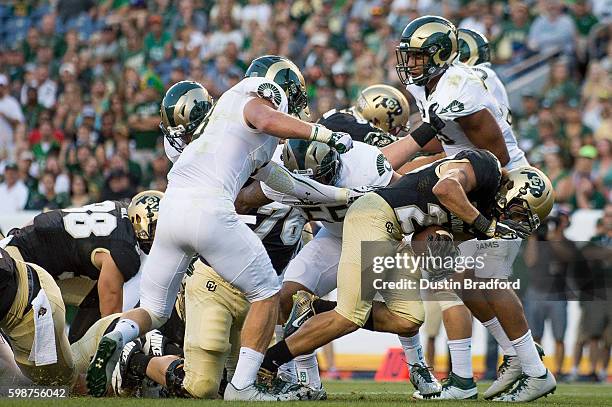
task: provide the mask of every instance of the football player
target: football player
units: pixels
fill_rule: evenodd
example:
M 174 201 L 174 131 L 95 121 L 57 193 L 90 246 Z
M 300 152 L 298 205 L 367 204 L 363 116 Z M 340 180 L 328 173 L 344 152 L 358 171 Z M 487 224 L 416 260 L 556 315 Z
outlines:
M 15 361 L 23 374 L 38 385 L 59 386 L 72 386 L 76 379 L 73 360 L 68 339 L 65 333 L 65 308 L 59 288 L 51 275 L 38 265 L 22 261 L 18 250 L 13 246 L 5 249 L 0 248 L 0 287 L 1 291 L 0 308 L 0 327 L 6 334 L 11 345 Z
M 325 113 L 317 122 L 332 130 L 350 133 L 354 141 L 358 141 L 379 147 L 383 147 L 397 140 L 402 133 L 409 131 L 408 122 L 410 111 L 408 102 L 403 94 L 393 87 L 382 84 L 374 84 L 361 91 L 355 105 L 345 109 L 339 110 L 333 109 Z
M 175 320 L 182 328 L 173 330 L 185 332 L 183 346 L 183 334 L 171 340 L 184 348 L 184 356 L 161 356 L 159 352 L 152 354 L 145 353 L 137 341 L 125 345 L 113 375 L 113 386 L 117 392 L 124 392 L 142 382 L 146 375 L 166 387 L 171 395 L 201 398 L 213 398 L 217 396 L 224 366 L 231 381 L 240 344 L 238 333 L 241 329 L 249 305 L 244 294 L 229 284 L 199 259 L 193 266 L 193 275 L 185 278 L 186 294 L 180 293 L 179 299 L 187 297 L 187 301 L 177 301 L 175 309 L 181 309 L 180 318 L 175 318 L 176 312 L 172 314 L 170 321 Z M 272 203 L 250 213 L 256 216 L 256 222 L 248 225 L 261 239 L 278 275 L 282 273 L 300 243 L 300 234 L 305 221 L 298 210 L 278 203 Z M 208 93 L 202 85 L 193 82 L 187 86 L 180 82 L 169 89 L 162 103 L 162 124 L 166 116 L 178 116 L 167 103 L 182 99 L 186 93 L 190 94 L 189 101 L 207 98 Z M 182 110 L 183 114 L 177 123 L 191 129 L 191 117 L 198 121 L 199 115 L 189 114 L 195 104 L 189 103 L 185 106 L 175 103 L 173 108 Z M 186 140 L 177 148 L 173 141 L 166 140 L 166 153 L 171 161 L 176 162 L 184 147 L 192 140 Z M 171 333 L 167 323 L 160 330 L 167 338 Z M 202 314 L 212 316 L 204 323 L 201 318 Z M 190 305 L 185 309 L 186 302 Z
M 273 370 L 295 356 L 309 352 L 330 341 L 364 326 L 369 316 L 373 314 L 375 330 L 399 333 L 418 329 L 423 319 L 423 307 L 419 298 L 410 298 L 398 291 L 382 292 L 385 304 L 374 302 L 363 291 L 361 271 L 367 266 L 361 265 L 362 241 L 399 243 L 404 235 L 418 233 L 431 225 L 439 225 L 455 233 L 488 238 L 494 237 L 505 238 L 527 237 L 534 229 L 525 220 L 533 221 L 548 214 L 552 205 L 552 191 L 550 183 L 544 174 L 532 167 L 522 167 L 509 172 L 502 171 L 499 162 L 494 155 L 484 150 L 467 150 L 407 174 L 391 186 L 369 193 L 359 199 L 349 208 L 344 225 L 344 236 L 338 274 L 338 302 L 333 311 L 317 313 L 315 303 L 311 314 L 302 314 L 305 318 L 313 314 L 295 333 L 268 350 L 261 368 Z M 538 179 L 536 183 L 524 183 L 526 179 Z M 449 240 L 442 234 L 438 234 L 438 240 Z M 514 186 L 521 190 L 520 194 L 515 193 Z
M 265 56 L 256 59 L 251 63 L 243 80 L 223 94 L 195 132 L 199 138 L 188 144 L 168 175 L 168 188 L 160 207 L 158 234 L 144 268 L 141 283 L 141 307 L 125 313 L 112 332 L 103 337 L 86 376 L 91 395 L 103 396 L 110 380 L 110 374 L 118 358 L 123 344 L 150 330 L 161 326 L 170 315 L 182 276 L 191 257 L 199 252 L 221 277 L 245 294 L 251 305 L 242 331 L 240 356 L 234 376 L 226 389 L 224 398 L 230 400 L 268 400 L 309 398 L 316 393 L 309 389 L 279 397 L 254 386 L 264 351 L 271 340 L 278 315 L 280 283 L 260 240 L 238 217 L 234 208 L 234 199 L 251 174 L 283 188 L 294 189 L 297 181 L 279 166 L 268 164 L 279 139 L 292 137 L 322 141 L 343 153 L 353 147 L 350 136 L 299 120 L 290 114 L 298 115 L 308 106 L 304 80 L 298 68 L 285 57 Z
M 528 165 L 523 152 L 519 148 L 507 118 L 505 109 L 498 103 L 481 78 L 468 66 L 456 60 L 458 53 L 458 42 L 457 31 L 453 24 L 441 17 L 425 16 L 414 20 L 406 26 L 396 51 L 398 63 L 396 68 L 399 78 L 416 100 L 425 123 L 409 136 L 385 148 L 398 144 L 403 147 L 394 149 L 395 156 L 390 158 L 393 165 L 395 159 L 405 160 L 404 154 L 411 156 L 435 136 L 441 142 L 445 152 L 449 155 L 466 148 L 481 148 L 491 151 L 508 170 Z M 514 292 L 509 289 L 483 293 L 487 300 L 481 302 L 481 310 L 473 311 L 478 318 L 484 318 L 488 329 L 505 349 L 514 348 L 520 361 L 527 385 L 515 386 L 505 398 L 525 401 L 534 399 L 549 391 L 551 385 L 550 374 L 541 361 L 524 316 L 520 301 Z M 453 371 L 439 398 L 470 398 L 478 393 L 472 378 L 471 360 L 470 356 L 471 329 L 464 323 L 469 317 L 458 300 L 452 307 L 457 314 L 453 321 L 461 321 L 453 330 L 458 336 L 449 342 Z M 461 249 L 464 253 L 472 252 L 476 256 L 487 254 L 486 266 L 475 270 L 476 279 L 507 278 L 521 242 L 517 241 L 494 245 L 465 244 Z M 521 376 L 514 371 L 508 373 L 516 382 Z M 504 377 L 504 384 L 513 385 Z
M 15 248 L 15 255 L 17 259 L 41 266 L 58 281 L 65 303 L 78 306 L 79 310 L 72 325 L 69 337 L 71 343 L 76 342 L 95 321 L 102 317 L 122 311 L 123 284 L 138 272 L 140 265 L 140 251 L 147 253 L 150 248 L 157 215 L 159 197 L 152 193 L 139 194 L 143 201 L 137 201 L 137 208 L 120 202 L 108 201 L 92 204 L 77 208 L 50 211 L 37 215 L 30 225 L 11 231 L 8 245 Z M 133 215 L 134 225 L 130 219 L 129 212 L 134 210 L 139 211 L 138 219 Z

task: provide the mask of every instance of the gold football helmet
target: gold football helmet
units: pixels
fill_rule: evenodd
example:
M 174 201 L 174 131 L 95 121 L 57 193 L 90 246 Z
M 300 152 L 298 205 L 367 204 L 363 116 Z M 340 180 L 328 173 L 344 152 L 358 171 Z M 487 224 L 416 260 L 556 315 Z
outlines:
M 282 159 L 285 166 L 291 172 L 309 177 L 323 184 L 334 186 L 340 175 L 341 163 L 339 153 L 334 149 L 324 143 L 297 139 L 288 139 L 284 145 L 282 155 Z
M 160 202 L 164 195 L 162 192 L 153 190 L 146 190 L 134 196 L 128 208 L 128 216 L 132 224 L 140 247 L 142 251 L 148 254 L 150 250 L 154 240 Z
M 496 207 L 498 214 L 516 220 L 527 220 L 532 231 L 538 228 L 540 224 L 549 214 L 554 204 L 554 194 L 551 182 L 547 176 L 537 168 L 529 166 L 523 166 L 510 171 L 507 174 L 502 180 L 502 184 L 496 196 Z
M 404 95 L 398 90 L 390 86 L 382 84 L 375 84 L 361 91 L 355 106 L 355 112 L 375 126 L 393 135 L 398 135 L 401 130 L 408 131 L 408 122 L 410 111 L 408 102 Z

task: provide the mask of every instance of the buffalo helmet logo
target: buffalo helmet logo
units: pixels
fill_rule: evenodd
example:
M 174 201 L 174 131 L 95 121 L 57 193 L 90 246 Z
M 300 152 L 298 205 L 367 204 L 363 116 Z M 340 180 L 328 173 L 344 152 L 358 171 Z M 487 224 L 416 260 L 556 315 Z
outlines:
M 544 192 L 545 188 L 545 183 L 543 179 L 534 171 L 525 170 L 520 173 L 527 176 L 529 180 L 527 187 L 529 188 L 529 192 L 535 197 L 538 198 L 542 196 Z

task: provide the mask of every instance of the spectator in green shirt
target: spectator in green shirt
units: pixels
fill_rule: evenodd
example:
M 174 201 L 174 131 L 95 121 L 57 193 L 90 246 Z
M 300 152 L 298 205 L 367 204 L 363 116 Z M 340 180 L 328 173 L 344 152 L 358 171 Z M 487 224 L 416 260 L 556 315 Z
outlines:
M 172 38 L 170 34 L 162 29 L 162 17 L 158 15 L 153 15 L 148 18 L 148 27 L 149 31 L 144 39 L 144 46 L 147 62 L 151 62 L 155 65 L 171 57 L 171 46 Z
M 55 191 L 55 175 L 49 171 L 45 171 L 41 177 L 41 181 L 44 191 L 42 194 L 38 193 L 31 196 L 26 208 L 27 209 L 37 210 L 52 209 L 60 209 L 67 208 L 70 204 L 70 196 L 66 193 L 61 193 L 57 194 Z

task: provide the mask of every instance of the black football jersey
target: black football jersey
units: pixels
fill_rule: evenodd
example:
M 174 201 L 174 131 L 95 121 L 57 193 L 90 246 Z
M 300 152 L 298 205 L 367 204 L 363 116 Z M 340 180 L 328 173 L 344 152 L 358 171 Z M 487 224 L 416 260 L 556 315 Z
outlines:
M 140 265 L 140 255 L 134 230 L 127 214 L 127 204 L 114 201 L 105 201 L 79 208 L 55 210 L 37 215 L 33 220 L 33 224 L 14 231 L 10 244 L 18 247 L 25 260 L 40 265 L 55 278 L 84 276 L 97 280 L 100 272 L 93 264 L 92 254 L 97 250 L 109 252 L 126 281 L 131 278 L 138 272 Z
M 253 225 L 248 225 L 258 236 L 261 240 L 271 260 L 273 266 L 278 275 L 281 275 L 283 271 L 300 246 L 301 240 L 301 234 L 306 220 L 298 209 L 274 202 L 253 210 L 248 214 L 256 216 L 256 223 Z
M 376 191 L 393 209 L 402 228 L 402 232 L 406 234 L 417 233 L 432 225 L 438 225 L 456 233 L 471 234 L 469 226 L 440 203 L 437 198 L 431 190 L 438 181 L 438 168 L 443 162 L 469 160 L 476 176 L 477 186 L 467 194 L 468 198 L 481 213 L 488 215 L 493 207 L 495 197 L 501 181 L 501 168 L 499 162 L 495 156 L 486 150 L 464 150 L 454 155 L 437 161 L 408 173 L 395 183 L 390 186 Z
M 381 129 L 372 125 L 366 120 L 355 115 L 351 109 L 338 110 L 332 109 L 323 115 L 317 122 L 322 125 L 333 131 L 344 132 L 348 133 L 354 141 L 364 142 L 370 144 L 370 140 L 376 140 L 375 146 L 380 147 L 389 144 L 394 140 L 388 134 Z
M 0 321 L 4 318 L 9 310 L 16 296 L 18 287 L 17 274 L 18 272 L 14 261 L 6 251 L 0 248 L 0 292 L 1 296 L 0 301 Z

